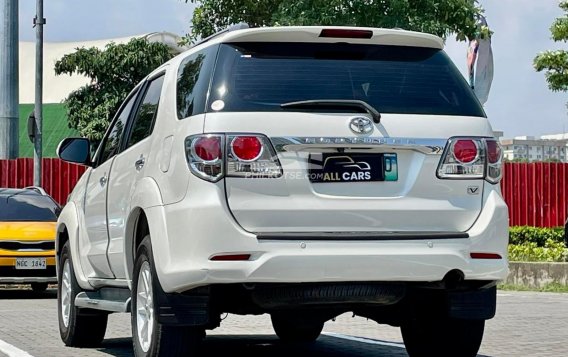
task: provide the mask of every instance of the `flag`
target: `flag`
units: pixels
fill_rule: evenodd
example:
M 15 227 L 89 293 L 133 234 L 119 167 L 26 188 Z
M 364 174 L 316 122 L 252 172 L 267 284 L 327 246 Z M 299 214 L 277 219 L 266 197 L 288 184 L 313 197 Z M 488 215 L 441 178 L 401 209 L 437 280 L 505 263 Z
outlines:
M 491 41 L 490 37 L 482 38 L 481 33 L 481 28 L 488 25 L 485 17 L 480 16 L 478 20 L 478 27 L 479 29 L 477 38 L 471 40 L 468 49 L 467 61 L 469 78 L 470 84 L 481 104 L 485 104 L 487 102 L 489 95 L 494 73 L 494 65 Z

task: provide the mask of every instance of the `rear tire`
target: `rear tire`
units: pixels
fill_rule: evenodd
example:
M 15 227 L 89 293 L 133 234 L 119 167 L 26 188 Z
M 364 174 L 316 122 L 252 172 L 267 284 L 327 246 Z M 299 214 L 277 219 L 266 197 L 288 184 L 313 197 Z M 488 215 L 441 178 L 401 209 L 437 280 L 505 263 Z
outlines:
M 153 259 L 150 237 L 148 234 L 138 248 L 134 268 L 132 291 L 132 305 L 131 321 L 134 353 L 135 357 L 144 357 L 197 356 L 205 332 L 204 328 L 192 327 L 166 326 L 158 322 L 157 315 L 157 308 L 155 304 L 157 300 L 157 288 L 159 284 L 155 270 Z
M 433 356 L 456 357 L 475 357 L 480 347 L 483 337 L 485 320 L 467 320 L 444 318 L 437 320 L 422 318 L 409 321 L 401 326 L 401 332 L 408 353 L 410 357 L 429 357 Z
M 320 335 L 323 329 L 324 322 L 304 321 L 297 319 L 290 319 L 280 315 L 271 314 L 271 317 L 273 328 L 276 334 L 282 342 L 297 343 L 305 343 L 314 342 Z
M 103 339 L 106 331 L 108 317 L 108 313 L 94 310 L 84 310 L 80 309 L 75 306 L 75 297 L 81 290 L 76 280 L 71 257 L 69 242 L 66 242 L 62 250 L 58 267 L 58 315 L 60 336 L 65 345 L 73 347 L 91 347 L 98 346 Z
M 31 287 L 34 292 L 39 293 L 46 291 L 48 286 L 48 283 L 31 283 Z

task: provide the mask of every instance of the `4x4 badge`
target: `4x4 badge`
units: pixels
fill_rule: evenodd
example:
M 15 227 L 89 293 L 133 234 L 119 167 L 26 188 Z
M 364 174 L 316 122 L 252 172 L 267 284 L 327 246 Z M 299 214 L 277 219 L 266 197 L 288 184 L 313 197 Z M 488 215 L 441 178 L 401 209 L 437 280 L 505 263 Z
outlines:
M 471 195 L 478 195 L 480 190 L 478 186 L 469 186 L 467 189 L 467 193 Z
M 367 134 L 373 131 L 374 127 L 374 126 L 371 120 L 365 117 L 355 117 L 350 120 L 349 127 L 354 133 L 359 134 Z

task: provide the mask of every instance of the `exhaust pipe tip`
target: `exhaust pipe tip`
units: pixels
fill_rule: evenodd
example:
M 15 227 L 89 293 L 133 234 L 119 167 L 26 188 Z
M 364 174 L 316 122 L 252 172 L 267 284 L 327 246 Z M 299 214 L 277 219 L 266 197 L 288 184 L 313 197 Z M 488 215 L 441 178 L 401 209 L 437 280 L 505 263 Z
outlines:
M 463 272 L 461 270 L 457 269 L 452 269 L 454 270 L 450 270 L 444 277 L 443 280 L 444 284 L 447 289 L 453 289 L 457 288 L 460 284 L 460 283 L 464 281 L 465 276 Z

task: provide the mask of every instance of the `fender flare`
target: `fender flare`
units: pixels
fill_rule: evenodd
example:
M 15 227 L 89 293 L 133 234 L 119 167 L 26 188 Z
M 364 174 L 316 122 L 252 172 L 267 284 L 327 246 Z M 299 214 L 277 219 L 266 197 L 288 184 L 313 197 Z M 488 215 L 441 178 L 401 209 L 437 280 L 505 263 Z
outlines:
M 149 218 L 148 209 L 154 207 L 159 207 L 163 205 L 161 193 L 155 180 L 149 177 L 143 177 L 137 184 L 131 198 L 129 213 L 125 226 L 124 246 L 123 249 L 125 256 L 124 264 L 125 264 L 126 279 L 131 281 L 135 254 L 134 245 L 136 234 L 136 229 L 140 215 L 145 214 L 147 218 L 151 236 L 153 235 L 156 229 L 163 229 L 164 222 L 160 222 L 158 217 Z M 154 227 L 157 223 L 160 227 Z
M 83 289 L 92 290 L 92 286 L 88 282 L 88 280 L 83 271 L 79 259 L 74 259 L 79 256 L 79 248 L 78 243 L 79 227 L 77 206 L 74 202 L 70 201 L 64 207 L 60 214 L 57 222 L 55 246 L 56 250 L 56 271 L 59 272 L 59 258 L 62 246 L 60 240 L 60 234 L 67 230 L 69 244 L 71 252 L 73 267 L 78 284 Z

